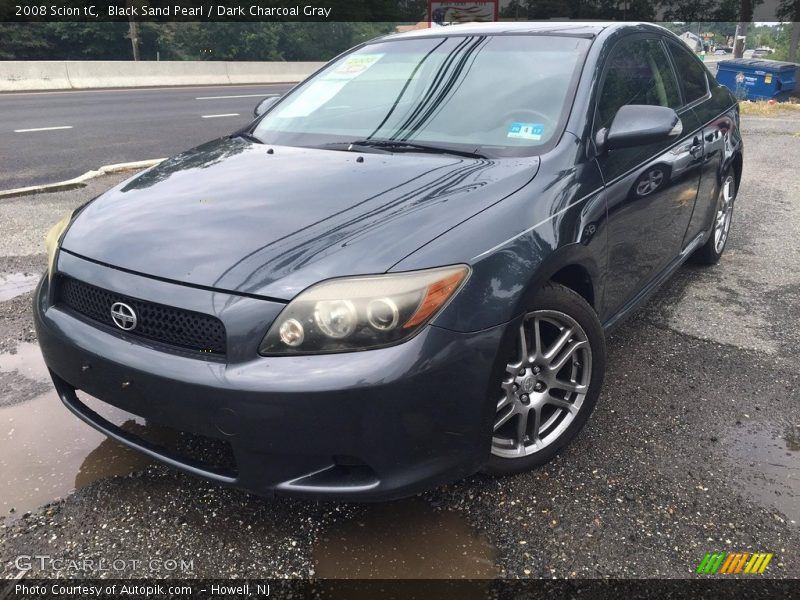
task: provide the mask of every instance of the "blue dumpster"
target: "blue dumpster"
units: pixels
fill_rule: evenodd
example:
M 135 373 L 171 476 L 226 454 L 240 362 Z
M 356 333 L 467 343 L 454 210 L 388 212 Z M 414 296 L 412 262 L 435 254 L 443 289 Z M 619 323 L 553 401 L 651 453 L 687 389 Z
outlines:
M 754 100 L 785 100 L 796 87 L 798 65 L 794 63 L 760 59 L 734 59 L 718 62 L 717 80 L 732 91 L 739 99 Z

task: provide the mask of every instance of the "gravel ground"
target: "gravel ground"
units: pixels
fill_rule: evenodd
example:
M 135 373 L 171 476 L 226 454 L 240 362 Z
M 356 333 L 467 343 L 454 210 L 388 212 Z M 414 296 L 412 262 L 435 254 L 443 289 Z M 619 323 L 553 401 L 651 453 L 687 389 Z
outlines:
M 212 485 L 156 465 L 128 475 L 98 480 L 68 497 L 18 519 L 14 514 L 0 522 L 0 556 L 8 573 L 14 575 L 13 556 L 43 554 L 70 559 L 142 560 L 111 575 L 168 577 L 175 572 L 148 569 L 148 560 L 160 556 L 193 561 L 189 573 L 195 576 L 306 577 L 331 570 L 323 561 L 335 560 L 344 575 L 376 557 L 367 574 L 390 576 L 421 554 L 442 568 L 424 573 L 430 576 L 463 576 L 493 572 L 502 577 L 690 577 L 706 551 L 775 552 L 767 573 L 771 577 L 800 577 L 800 411 L 798 404 L 800 321 L 800 248 L 795 240 L 800 229 L 800 177 L 795 164 L 800 152 L 800 120 L 746 118 L 743 126 L 746 138 L 745 170 L 727 254 L 715 268 L 685 266 L 640 313 L 609 339 L 609 366 L 604 392 L 586 431 L 553 463 L 532 473 L 498 480 L 479 475 L 389 507 L 263 499 Z M 43 269 L 44 257 L 37 241 L 64 210 L 111 183 L 107 179 L 86 190 L 0 203 L 0 228 L 13 234 L 0 240 L 0 273 Z M 33 340 L 28 310 L 31 293 L 0 303 L 0 352 L 10 352 L 19 342 Z M 0 390 L 22 402 L 34 393 L 13 376 L 0 374 Z M 35 567 L 29 576 L 56 576 L 52 569 Z M 110 573 L 92 569 L 65 574 L 103 576 Z M 380 548 L 370 546 L 371 530 L 380 530 Z M 456 518 L 465 528 L 442 526 Z
M 35 342 L 36 338 L 30 307 L 32 293 L 25 293 L 0 303 L 0 353 L 5 353 L 13 351 L 19 342 Z M 43 273 L 46 268 L 47 261 L 45 253 L 26 256 L 0 256 L 0 273 L 21 273 L 27 276 Z M 0 204 L 0 216 L 5 212 L 6 207 Z M 6 232 L 4 220 L 0 224 L 0 230 Z
M 48 266 L 44 241 L 47 233 L 65 214 L 120 182 L 130 177 L 129 173 L 91 180 L 85 188 L 63 192 L 19 197 L 0 201 L 0 231 L 4 232 L 0 239 L 0 288 L 4 274 L 14 274 L 34 275 L 43 273 Z M 32 342 L 36 340 L 30 308 L 32 297 L 30 292 L 0 303 L 0 353 L 13 352 L 19 342 Z

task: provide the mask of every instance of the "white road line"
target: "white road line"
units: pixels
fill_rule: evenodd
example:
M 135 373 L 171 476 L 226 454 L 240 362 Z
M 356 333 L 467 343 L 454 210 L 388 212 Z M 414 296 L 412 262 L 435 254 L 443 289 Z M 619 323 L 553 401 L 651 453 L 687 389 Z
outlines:
M 53 127 L 32 128 L 26 129 L 19 129 L 13 131 L 16 133 L 35 132 L 44 131 L 59 130 L 72 129 L 72 126 L 55 126 Z
M 202 100 L 225 99 L 243 98 L 260 97 L 273 97 L 281 95 L 279 94 L 247 94 L 245 95 L 232 95 L 222 96 L 200 97 L 196 97 L 195 100 Z
M 229 117 L 237 116 L 241 116 L 240 115 L 239 113 L 227 113 L 227 114 L 205 115 L 204 115 L 200 117 L 206 119 L 210 118 Z

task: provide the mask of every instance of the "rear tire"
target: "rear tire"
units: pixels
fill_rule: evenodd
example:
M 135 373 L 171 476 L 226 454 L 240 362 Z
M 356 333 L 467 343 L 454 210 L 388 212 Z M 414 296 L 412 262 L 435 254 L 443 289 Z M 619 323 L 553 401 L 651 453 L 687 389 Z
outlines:
M 692 258 L 696 263 L 711 265 L 718 263 L 724 251 L 729 235 L 736 195 L 736 182 L 733 173 L 729 170 L 723 176 L 715 211 L 711 234 L 706 243 L 695 252 Z
M 536 294 L 515 338 L 514 347 L 503 360 L 506 365 L 495 395 L 489 400 L 497 405 L 490 457 L 483 470 L 494 475 L 506 475 L 524 472 L 547 463 L 574 439 L 586 423 L 599 397 L 606 368 L 606 347 L 603 329 L 593 309 L 579 294 L 560 284 L 548 283 Z

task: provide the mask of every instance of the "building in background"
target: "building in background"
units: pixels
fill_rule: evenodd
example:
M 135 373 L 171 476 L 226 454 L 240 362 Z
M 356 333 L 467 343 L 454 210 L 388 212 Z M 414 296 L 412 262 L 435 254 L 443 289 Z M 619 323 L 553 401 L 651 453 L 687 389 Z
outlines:
M 699 52 L 703 50 L 704 46 L 702 38 L 695 34 L 691 32 L 686 32 L 679 35 L 679 36 L 687 45 L 694 52 Z

